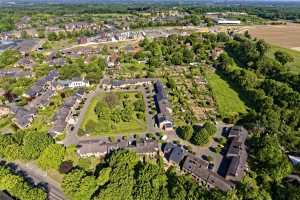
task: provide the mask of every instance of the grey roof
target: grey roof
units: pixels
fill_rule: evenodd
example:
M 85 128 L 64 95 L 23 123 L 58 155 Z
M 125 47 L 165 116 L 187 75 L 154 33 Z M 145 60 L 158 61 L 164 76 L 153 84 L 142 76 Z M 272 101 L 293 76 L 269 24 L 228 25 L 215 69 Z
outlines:
M 28 127 L 31 122 L 32 122 L 33 118 L 34 114 L 35 116 L 35 111 L 31 110 L 27 110 L 23 108 L 17 108 L 12 111 L 16 113 L 15 118 L 15 123 L 18 127 L 23 128 L 24 128 Z
M 30 102 L 29 101 L 28 105 L 25 107 L 29 109 L 37 110 L 39 107 L 48 105 L 50 103 L 50 99 L 54 94 L 55 92 L 52 90 L 47 90 L 46 92 L 39 96 L 38 96 Z
M 133 150 L 136 152 L 140 154 L 144 154 L 156 152 L 159 150 L 159 145 L 156 141 L 152 140 L 144 140 L 144 141 L 136 143 L 136 144 L 137 145 L 133 146 Z
M 182 161 L 184 157 L 187 153 L 182 147 L 177 146 L 175 147 L 174 147 L 170 155 L 169 160 L 175 162 L 177 164 L 178 164 Z
M 155 84 L 155 88 L 157 97 L 157 99 L 159 102 L 163 100 L 167 100 L 167 97 L 165 93 L 163 84 L 158 80 Z
M 36 48 L 37 48 L 40 43 L 40 41 L 38 40 L 23 40 L 19 42 L 18 41 L 16 49 L 20 51 L 21 52 L 25 53 L 29 53 L 30 52 Z
M 164 150 L 164 154 L 168 154 L 171 153 L 172 149 L 177 146 L 173 143 L 169 143 L 171 142 L 167 143 L 164 147 L 163 152 Z
M 53 119 L 53 126 L 49 131 L 49 136 L 50 134 L 53 138 L 54 137 L 59 133 L 63 133 L 67 125 L 67 123 L 66 121 L 73 107 L 76 103 L 77 101 L 81 99 L 83 94 L 84 94 L 84 90 L 78 90 L 74 95 L 69 97 L 66 99 L 61 107 L 56 113 Z
M 91 153 L 93 154 L 97 153 L 106 154 L 108 151 L 108 147 L 106 143 L 104 143 L 97 141 L 81 141 L 77 147 L 77 153 L 80 154 L 87 154 Z
M 230 190 L 233 186 L 234 185 L 230 182 L 226 180 L 221 176 L 214 172 L 210 170 L 208 170 L 208 163 L 205 161 L 201 159 L 195 157 L 191 155 L 188 155 L 185 160 L 182 167 L 185 170 L 191 173 L 197 180 L 198 181 L 203 183 L 204 184 L 208 184 L 218 188 L 224 191 Z
M 49 82 L 51 82 L 59 76 L 59 75 L 58 71 L 54 70 L 53 70 L 51 71 L 50 71 L 48 75 L 42 78 L 35 83 L 26 93 L 29 97 L 34 97 L 38 95 L 44 88 L 45 85 Z
M 136 142 L 136 140 L 134 143 L 130 144 L 126 141 L 123 141 L 123 140 L 116 143 L 104 143 L 100 141 L 86 141 L 80 142 L 77 148 L 78 150 L 77 149 L 78 154 L 99 153 L 104 154 L 109 153 L 115 150 L 122 149 L 126 149 L 134 151 L 139 154 L 146 154 L 155 152 L 159 150 L 159 146 L 157 142 L 152 140 L 144 140 L 140 142 Z
M 22 71 L 24 70 L 16 69 L 11 69 L 7 70 L 0 70 L 0 77 L 11 77 L 15 78 L 20 77 L 30 76 L 31 74 L 28 72 Z
M 247 157 L 248 157 L 245 144 L 245 141 L 247 137 L 247 132 L 243 127 L 239 126 L 235 126 L 230 130 L 229 137 L 231 140 L 231 142 L 226 155 L 227 159 L 230 159 L 230 162 L 226 175 L 227 176 L 235 177 L 236 182 L 241 180 L 244 173 L 246 167 Z

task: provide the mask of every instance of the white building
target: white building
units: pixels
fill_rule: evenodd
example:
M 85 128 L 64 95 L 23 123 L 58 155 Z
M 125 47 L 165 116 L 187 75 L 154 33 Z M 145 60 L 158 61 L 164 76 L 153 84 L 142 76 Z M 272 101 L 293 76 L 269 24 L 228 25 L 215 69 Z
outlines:
M 217 24 L 224 25 L 237 25 L 241 24 L 241 21 L 239 20 L 234 20 L 226 19 L 218 18 L 220 19 L 216 19 L 215 21 Z
M 90 86 L 89 82 L 81 78 L 74 78 L 71 80 L 58 80 L 57 83 L 56 87 L 57 89 L 60 88 L 73 88 L 88 87 Z

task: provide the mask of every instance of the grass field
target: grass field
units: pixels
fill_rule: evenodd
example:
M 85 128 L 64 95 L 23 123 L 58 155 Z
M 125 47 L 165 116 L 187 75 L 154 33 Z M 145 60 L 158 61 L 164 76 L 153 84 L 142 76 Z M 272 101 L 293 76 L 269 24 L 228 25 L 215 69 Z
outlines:
M 104 112 L 103 115 L 108 117 L 107 118 L 103 117 L 99 118 L 96 113 L 95 109 L 99 103 L 105 103 L 104 99 L 107 94 L 103 93 L 95 97 L 91 102 L 86 113 L 85 114 L 84 119 L 81 124 L 79 134 L 82 135 L 86 134 L 95 135 L 102 135 L 109 136 L 134 134 L 146 131 L 147 127 L 145 119 L 138 119 L 136 111 L 132 111 L 132 118 L 128 121 L 120 120 L 117 122 L 113 122 L 109 116 L 111 116 L 113 112 L 115 116 L 119 116 L 121 118 L 121 113 L 124 108 L 125 101 L 130 107 L 133 107 L 134 102 L 140 99 L 135 96 L 138 95 L 142 96 L 142 94 L 138 92 L 115 92 L 118 96 L 119 100 L 117 104 L 112 107 L 111 109 Z M 124 96 L 128 96 L 125 98 Z M 145 115 L 145 113 L 142 114 Z
M 230 85 L 218 75 L 212 72 L 207 72 L 206 76 L 209 85 L 212 90 L 213 95 L 218 107 L 218 110 L 222 118 L 225 118 L 235 116 L 239 113 L 244 113 L 247 111 L 247 107 L 243 101 L 240 98 L 238 93 L 230 87 Z
M 268 54 L 270 57 L 274 58 L 274 53 L 279 50 L 285 52 L 289 54 L 294 58 L 294 62 L 288 63 L 286 65 L 289 69 L 292 72 L 300 74 L 300 51 L 293 50 L 281 47 L 276 46 L 272 46 Z

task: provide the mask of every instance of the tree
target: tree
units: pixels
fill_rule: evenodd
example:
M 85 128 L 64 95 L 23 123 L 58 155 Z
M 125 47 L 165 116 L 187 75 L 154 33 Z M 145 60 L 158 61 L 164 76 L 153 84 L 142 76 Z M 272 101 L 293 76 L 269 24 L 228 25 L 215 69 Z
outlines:
M 138 112 L 145 112 L 146 107 L 145 103 L 143 99 L 139 99 L 135 101 L 134 104 L 134 110 Z
M 256 169 L 259 174 L 260 175 L 265 177 L 265 179 L 268 175 L 272 180 L 274 180 L 279 183 L 286 176 L 291 173 L 292 167 L 288 159 L 284 153 L 283 153 L 279 144 L 276 138 L 277 137 L 269 136 L 271 135 L 267 135 L 265 136 L 253 138 L 256 142 L 252 142 L 254 149 L 253 156 L 255 156 L 256 166 L 255 170 Z
M 206 129 L 206 130 L 210 136 L 213 136 L 217 131 L 217 127 L 210 121 L 208 121 L 204 123 L 203 128 Z
M 208 143 L 209 141 L 209 134 L 205 128 L 201 128 L 199 132 L 195 132 L 192 137 L 191 140 L 192 143 L 196 145 L 203 145 Z
M 194 131 L 192 126 L 191 125 L 188 125 L 178 128 L 179 136 L 183 139 L 188 141 L 192 138 L 193 134 Z
M 293 62 L 294 60 L 294 59 L 291 55 L 286 52 L 278 50 L 279 51 L 277 51 L 274 53 L 275 59 L 283 65 L 287 64 L 289 62 Z
M 186 63 L 190 63 L 194 61 L 194 52 L 192 50 L 185 48 L 183 51 L 183 62 Z
M 111 167 L 106 167 L 108 168 L 105 168 L 101 170 L 97 179 L 97 182 L 99 186 L 103 186 L 104 185 L 108 182 L 110 178 L 110 174 L 112 169 Z
M 270 47 L 269 46 L 264 40 L 258 40 L 258 42 L 256 44 L 256 48 L 259 53 L 261 57 L 263 57 Z
M 40 156 L 37 161 L 39 166 L 43 169 L 45 170 L 52 169 L 58 170 L 60 165 L 62 162 L 64 158 L 65 153 L 65 149 L 62 145 L 56 144 L 51 144 L 44 150 Z
M 47 198 L 47 193 L 43 190 L 37 187 L 33 187 L 28 183 L 20 176 L 14 174 L 10 169 L 5 166 L 0 166 L 0 190 L 3 191 L 7 191 L 10 195 L 11 196 L 21 200 L 46 200 Z
M 40 155 L 49 145 L 54 143 L 53 139 L 47 134 L 45 133 L 33 132 L 29 132 L 25 135 L 23 145 L 24 145 L 23 150 L 24 148 L 24 158 L 28 160 L 30 160 L 38 158 Z
M 77 193 L 81 185 L 81 183 L 82 179 L 86 176 L 86 172 L 80 169 L 74 169 L 63 177 L 63 180 L 61 186 L 63 190 L 64 193 L 69 197 L 73 199 L 76 197 L 76 193 Z
M 177 88 L 176 87 L 176 80 L 174 78 L 170 77 L 168 77 L 167 80 L 167 84 L 166 84 L 168 88 L 173 89 Z
M 107 104 L 101 101 L 100 101 L 96 104 L 96 108 L 95 106 L 94 110 L 97 115 L 99 119 L 108 119 L 110 113 L 110 109 Z

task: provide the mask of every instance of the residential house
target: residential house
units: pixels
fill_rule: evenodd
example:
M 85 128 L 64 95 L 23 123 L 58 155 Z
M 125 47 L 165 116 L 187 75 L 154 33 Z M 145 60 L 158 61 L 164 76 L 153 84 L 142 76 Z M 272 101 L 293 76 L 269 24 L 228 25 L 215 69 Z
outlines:
M 54 84 L 56 89 L 73 88 L 88 87 L 90 86 L 89 81 L 88 81 L 83 78 L 77 77 L 78 78 L 74 78 L 70 80 L 59 80 Z
M 24 108 L 28 110 L 37 111 L 38 108 L 43 108 L 47 106 L 50 102 L 51 98 L 55 93 L 56 92 L 50 89 L 47 90 L 47 91 L 36 97 L 25 106 Z
M 184 148 L 176 145 L 177 146 L 173 147 L 171 152 L 169 158 L 168 157 L 169 162 L 179 165 L 180 165 L 180 164 L 183 159 L 187 154 L 186 150 L 182 149 Z
M 77 154 L 81 157 L 89 157 L 94 156 L 98 158 L 100 157 L 104 157 L 108 152 L 108 148 L 107 144 L 99 141 L 81 141 L 77 146 Z
M 226 154 L 226 158 L 231 161 L 230 162 L 226 175 L 225 179 L 230 180 L 236 182 L 240 182 L 245 174 L 245 172 L 247 169 L 247 154 L 245 142 L 247 137 L 247 131 L 241 126 L 235 126 L 231 128 L 231 129 L 228 137 L 230 141 L 230 145 Z
M 107 143 L 99 141 L 81 141 L 77 147 L 77 154 L 81 157 L 89 157 L 93 156 L 98 157 L 103 157 L 112 152 L 121 149 L 126 149 L 135 152 L 139 155 L 144 156 L 148 156 L 153 159 L 159 150 L 159 145 L 156 141 L 152 140 L 147 140 L 127 142 L 122 140 L 115 143 Z
M 45 89 L 50 87 L 52 83 L 59 75 L 58 71 L 54 70 L 53 70 L 49 72 L 48 75 L 42 78 L 35 83 L 23 96 L 27 97 L 28 98 L 33 98 L 37 96 L 42 93 Z
M 69 124 L 73 124 L 76 120 L 74 119 L 72 115 L 75 109 L 79 104 L 82 100 L 84 94 L 84 90 L 79 89 L 73 96 L 67 98 L 64 102 L 64 103 L 61 107 L 56 113 L 53 119 L 52 124 L 53 124 L 52 128 L 48 132 L 50 136 L 55 137 L 59 135 L 63 134 L 66 128 Z
M 12 112 L 15 113 L 15 117 L 14 117 L 13 121 L 19 128 L 23 129 L 29 127 L 33 120 L 36 114 L 36 112 L 32 110 L 28 110 L 24 108 L 17 107 L 13 107 L 15 108 L 12 108 Z
M 77 40 L 78 44 L 86 44 L 88 42 L 88 38 L 83 36 L 81 38 L 80 36 Z
M 30 53 L 30 52 L 38 50 L 41 46 L 42 45 L 42 41 L 41 40 L 33 39 L 35 40 L 31 39 L 33 40 L 23 40 L 17 43 L 17 46 L 14 48 L 17 50 L 22 54 L 24 55 Z
M 31 77 L 31 73 L 30 72 L 26 72 L 22 70 L 18 69 L 9 69 L 7 70 L 0 70 L 0 77 L 12 77 L 12 78 L 27 77 L 27 78 Z
M 114 54 L 108 56 L 106 60 L 107 64 L 107 67 L 110 68 L 119 68 L 120 66 L 120 60 L 119 56 L 115 53 L 112 53 Z
M 157 111 L 158 109 L 158 113 L 156 117 L 157 119 L 158 126 L 162 129 L 169 131 L 173 130 L 173 126 L 170 115 L 171 111 L 171 110 L 169 107 L 169 105 L 167 97 L 165 93 L 163 84 L 158 80 L 155 84 L 156 96 L 155 96 Z
M 141 79 L 137 79 L 121 80 L 113 80 L 107 79 L 102 82 L 102 88 L 106 90 L 115 89 L 123 89 L 131 87 L 141 86 L 145 86 L 150 84 L 156 79 L 142 78 Z

